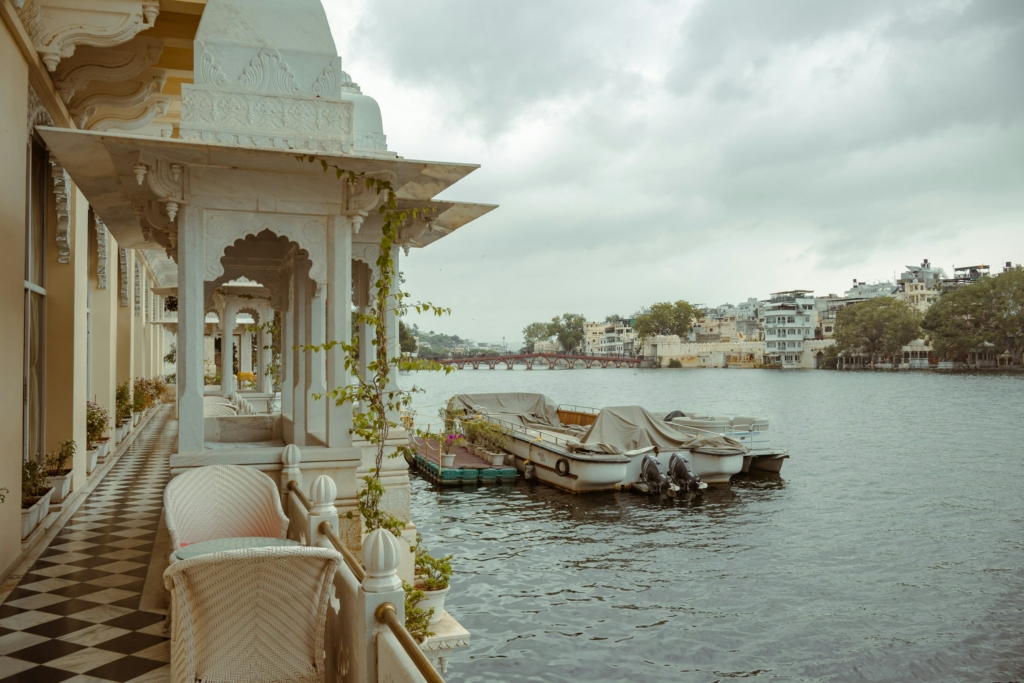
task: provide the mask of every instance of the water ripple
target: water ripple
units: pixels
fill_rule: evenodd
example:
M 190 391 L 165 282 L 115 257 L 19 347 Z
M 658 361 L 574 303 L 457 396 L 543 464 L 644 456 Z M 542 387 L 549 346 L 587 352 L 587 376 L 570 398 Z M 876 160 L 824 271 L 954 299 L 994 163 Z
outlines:
M 1024 421 L 1024 377 L 1010 376 L 811 372 L 594 370 L 588 371 L 461 371 L 447 377 L 418 375 L 419 405 L 434 405 L 453 393 L 476 391 L 540 391 L 568 404 L 595 405 L 639 403 L 654 409 L 686 408 L 771 417 L 775 440 L 793 453 L 781 476 L 750 475 L 686 501 L 659 500 L 622 492 L 574 496 L 534 483 L 443 490 L 413 477 L 413 516 L 431 550 L 455 554 L 450 610 L 472 633 L 472 646 L 449 662 L 448 681 L 711 681 L 729 679 L 824 681 L 1021 681 L 1024 677 L 1024 505 L 1020 484 Z

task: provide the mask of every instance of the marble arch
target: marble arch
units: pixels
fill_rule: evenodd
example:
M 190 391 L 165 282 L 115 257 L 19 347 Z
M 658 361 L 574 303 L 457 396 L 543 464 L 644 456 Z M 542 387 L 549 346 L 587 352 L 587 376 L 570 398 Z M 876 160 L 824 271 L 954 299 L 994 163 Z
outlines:
M 327 217 L 321 216 L 221 211 L 204 211 L 205 227 L 205 279 L 211 282 L 225 273 L 221 260 L 229 246 L 235 245 L 249 237 L 268 232 L 293 242 L 306 252 L 311 263 L 310 278 L 320 285 L 326 284 L 327 277 L 326 248 Z

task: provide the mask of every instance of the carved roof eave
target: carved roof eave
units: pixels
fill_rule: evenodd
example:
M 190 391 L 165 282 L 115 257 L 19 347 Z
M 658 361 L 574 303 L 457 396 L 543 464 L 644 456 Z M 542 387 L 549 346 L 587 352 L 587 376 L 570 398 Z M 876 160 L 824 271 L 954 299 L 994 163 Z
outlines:
M 87 131 L 39 127 L 39 132 L 107 226 L 120 247 L 158 249 L 164 246 L 145 237 L 135 208 L 155 197 L 149 183 L 137 183 L 134 168 L 141 158 L 161 159 L 166 165 L 179 164 L 187 168 L 230 174 L 239 172 L 299 180 L 307 191 L 317 193 L 325 203 L 338 200 L 338 186 L 333 174 L 324 174 L 320 164 L 299 162 L 296 151 L 244 148 L 199 141 L 146 137 L 120 133 Z M 359 173 L 392 173 L 398 198 L 418 203 L 427 202 L 479 167 L 478 165 L 350 155 L 322 158 Z M 482 215 L 495 207 L 469 211 L 462 216 Z M 452 214 L 452 228 L 460 227 L 473 218 L 456 220 Z M 457 206 L 485 206 L 451 204 L 450 212 Z M 376 216 L 372 211 L 367 224 Z

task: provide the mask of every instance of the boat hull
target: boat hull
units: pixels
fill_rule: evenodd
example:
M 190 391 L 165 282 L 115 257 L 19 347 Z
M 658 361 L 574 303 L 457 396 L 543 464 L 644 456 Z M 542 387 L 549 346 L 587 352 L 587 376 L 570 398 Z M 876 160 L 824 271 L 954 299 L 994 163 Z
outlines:
M 561 489 L 576 493 L 595 491 L 613 490 L 619 487 L 626 474 L 629 459 L 624 456 L 578 456 L 546 443 L 537 441 L 529 441 L 514 435 L 509 440 L 507 450 L 514 456 L 516 469 L 525 474 L 527 461 L 533 465 L 533 472 L 536 479 Z
M 750 465 L 750 470 L 755 471 L 771 473 L 780 473 L 785 460 L 789 458 L 788 453 L 782 452 L 776 452 L 765 454 L 753 454 L 753 459 Z

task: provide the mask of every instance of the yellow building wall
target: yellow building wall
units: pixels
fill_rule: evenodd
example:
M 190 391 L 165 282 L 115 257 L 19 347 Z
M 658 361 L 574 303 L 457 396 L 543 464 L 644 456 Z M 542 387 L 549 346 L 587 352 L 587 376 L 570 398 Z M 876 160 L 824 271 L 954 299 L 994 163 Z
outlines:
M 0 160 L 0 233 L 4 242 L 0 254 L 0 338 L 0 440 L 0 485 L 8 490 L 5 502 L 0 505 L 0 574 L 4 574 L 20 552 L 20 490 L 23 424 L 22 399 L 24 336 L 24 302 L 27 142 L 27 118 L 28 68 L 6 27 L 0 23 Z

